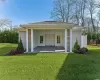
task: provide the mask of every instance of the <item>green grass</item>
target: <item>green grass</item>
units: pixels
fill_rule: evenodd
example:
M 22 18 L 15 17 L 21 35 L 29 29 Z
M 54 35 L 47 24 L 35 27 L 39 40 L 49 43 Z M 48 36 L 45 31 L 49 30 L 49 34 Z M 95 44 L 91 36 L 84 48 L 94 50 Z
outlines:
M 11 50 L 16 48 L 17 46 L 17 44 L 4 43 L 0 43 L 0 56 L 2 56 L 6 54 Z
M 89 51 L 90 49 L 91 54 L 84 55 L 80 54 L 63 54 L 65 53 L 59 54 L 50 53 L 30 54 L 21 55 L 11 56 L 0 56 L 0 80 L 100 80 L 100 47 L 92 46 L 88 46 Z M 11 49 L 16 47 L 18 45 L 14 44 L 0 44 L 0 53 L 1 55 L 5 54 L 5 52 L 9 51 Z

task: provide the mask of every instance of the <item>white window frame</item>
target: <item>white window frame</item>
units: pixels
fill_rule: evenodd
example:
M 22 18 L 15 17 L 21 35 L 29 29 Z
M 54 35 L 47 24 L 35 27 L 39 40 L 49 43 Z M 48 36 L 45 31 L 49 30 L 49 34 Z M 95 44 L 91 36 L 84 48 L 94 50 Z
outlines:
M 42 44 L 43 44 L 44 40 L 44 36 L 42 35 L 40 35 L 40 39 L 39 43 Z M 41 37 L 43 37 L 43 41 L 41 43 Z
M 57 35 L 57 39 L 55 40 L 57 40 L 57 44 L 60 44 L 61 42 L 61 36 L 59 35 Z

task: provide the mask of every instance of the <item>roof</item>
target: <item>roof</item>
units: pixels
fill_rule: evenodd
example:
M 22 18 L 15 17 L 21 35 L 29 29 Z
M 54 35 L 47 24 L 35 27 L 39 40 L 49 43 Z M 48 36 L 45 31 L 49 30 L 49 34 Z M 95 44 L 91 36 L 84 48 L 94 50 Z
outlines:
M 59 21 L 43 21 L 41 22 L 29 23 L 27 24 L 70 24 L 72 23 L 68 23 Z
M 69 23 L 57 21 L 44 21 L 40 22 L 37 22 L 25 24 L 20 25 L 20 27 L 25 28 L 32 28 L 37 29 L 35 28 L 40 29 L 40 28 L 43 29 L 48 28 L 46 29 L 54 28 L 58 29 L 59 28 L 63 28 L 63 29 L 67 28 L 71 28 L 75 27 L 73 28 L 78 27 L 76 28 L 81 28 L 83 27 L 76 25 L 78 24 Z
M 57 21 L 43 21 L 41 22 L 34 22 L 34 23 L 22 24 L 22 26 L 27 25 L 78 25 L 76 24 L 69 23 Z

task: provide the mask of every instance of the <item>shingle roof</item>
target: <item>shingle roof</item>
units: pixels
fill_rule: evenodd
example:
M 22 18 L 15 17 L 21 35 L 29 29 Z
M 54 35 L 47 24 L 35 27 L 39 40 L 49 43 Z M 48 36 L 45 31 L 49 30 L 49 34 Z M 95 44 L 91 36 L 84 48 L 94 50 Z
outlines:
M 30 25 L 34 24 L 32 25 L 44 24 L 44 25 L 49 24 L 59 24 L 72 25 L 77 25 L 75 24 L 69 23 L 57 21 L 43 21 L 41 22 L 28 23 L 27 26 L 29 24 Z
M 35 28 L 48 28 L 49 30 L 50 26 L 52 29 L 53 27 L 60 28 L 70 28 L 74 27 L 75 29 L 75 27 L 80 28 L 82 28 L 82 26 L 78 26 L 77 24 L 69 23 L 57 21 L 43 21 L 41 22 L 37 22 L 25 24 L 20 25 L 20 27 L 27 28 L 27 27 L 30 28 L 34 27 Z
M 37 28 L 44 28 L 42 29 L 46 28 L 48 29 L 51 28 L 60 28 L 58 29 L 63 28 L 61 29 L 65 28 L 63 29 L 68 28 L 75 28 L 75 29 L 79 28 L 80 29 L 84 27 L 80 26 L 76 25 L 78 24 L 69 23 L 57 21 L 44 21 L 40 22 L 37 22 L 25 24 L 20 25 L 21 28 L 34 28 L 32 27 Z

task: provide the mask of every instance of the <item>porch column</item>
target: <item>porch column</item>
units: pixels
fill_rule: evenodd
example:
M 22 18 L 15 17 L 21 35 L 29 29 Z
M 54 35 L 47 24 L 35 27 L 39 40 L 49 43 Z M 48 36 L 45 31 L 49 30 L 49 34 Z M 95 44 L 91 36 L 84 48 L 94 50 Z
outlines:
M 67 52 L 67 29 L 65 29 L 65 52 Z
M 28 52 L 28 29 L 26 29 L 26 52 Z
M 34 33 L 33 35 L 33 29 L 31 29 L 31 52 L 33 52 L 33 37 Z
M 72 52 L 72 29 L 70 29 L 70 52 Z
M 19 33 L 18 38 L 18 40 L 19 42 L 21 37 L 20 36 L 20 31 L 18 31 L 18 35 Z

